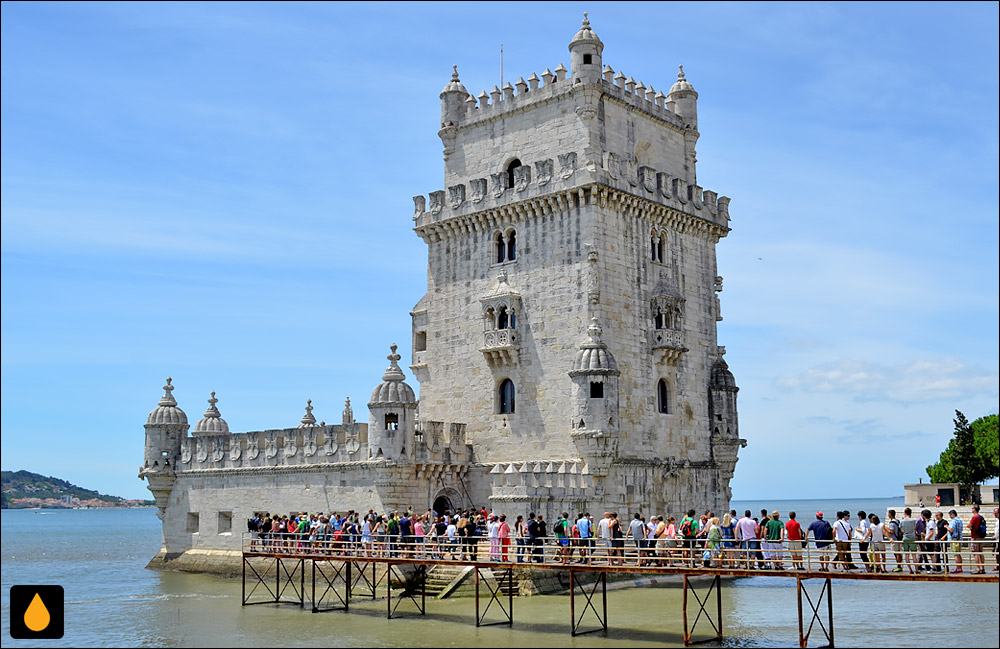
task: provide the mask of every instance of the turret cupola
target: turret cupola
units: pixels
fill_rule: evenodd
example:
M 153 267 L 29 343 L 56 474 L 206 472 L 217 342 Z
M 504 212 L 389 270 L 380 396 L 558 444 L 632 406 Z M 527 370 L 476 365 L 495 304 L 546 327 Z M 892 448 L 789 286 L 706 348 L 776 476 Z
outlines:
M 458 125 L 461 117 L 467 109 L 466 100 L 469 94 L 461 82 L 455 64 L 450 80 L 443 89 L 440 96 L 442 102 L 441 123 L 442 128 Z
M 309 399 L 305 408 L 305 413 L 301 419 L 297 428 L 310 428 L 318 425 L 316 418 L 313 414 L 314 407 L 312 405 L 311 399 Z
M 227 422 L 222 418 L 216 405 L 218 401 L 213 390 L 210 399 L 208 400 L 209 406 L 206 410 L 202 419 L 197 422 L 191 435 L 200 436 L 222 434 L 227 434 L 230 432 Z
M 171 377 L 166 377 L 166 383 L 163 387 L 165 392 L 158 403 L 158 407 L 151 411 L 147 420 L 147 425 L 175 424 L 180 425 L 187 425 L 188 421 L 186 415 L 183 410 L 178 407 L 177 402 L 172 395 L 174 388 Z
M 402 357 L 396 353 L 398 346 L 394 343 L 390 346 L 391 352 L 387 357 L 390 363 L 382 378 L 382 382 L 373 390 L 368 407 L 370 412 L 369 425 L 369 446 L 372 459 L 384 459 L 398 462 L 403 461 L 413 449 L 417 402 L 413 389 L 404 382 L 405 376 L 397 363 Z
M 571 75 L 574 80 L 582 80 L 586 82 L 597 82 L 601 79 L 603 42 L 591 28 L 587 13 L 585 12 L 581 28 L 573 38 L 568 46 L 571 54 Z
M 697 131 L 697 104 L 698 94 L 686 77 L 682 65 L 680 65 L 677 80 L 670 90 L 667 96 L 667 106 L 684 119 L 693 129 Z

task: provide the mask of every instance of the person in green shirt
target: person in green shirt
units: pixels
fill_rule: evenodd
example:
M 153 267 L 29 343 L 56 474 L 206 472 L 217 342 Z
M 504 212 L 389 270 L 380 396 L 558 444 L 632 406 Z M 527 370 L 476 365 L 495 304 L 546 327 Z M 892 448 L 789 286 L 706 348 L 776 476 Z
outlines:
M 774 510 L 764 526 L 764 554 L 765 560 L 771 563 L 771 567 L 779 570 L 783 568 L 782 560 L 782 546 L 785 535 L 785 527 L 780 518 L 780 513 L 776 510 Z
M 679 532 L 686 550 L 691 566 L 695 566 L 695 556 L 697 552 L 697 534 L 699 526 L 698 520 L 695 518 L 696 512 L 694 509 L 690 509 L 680 523 Z

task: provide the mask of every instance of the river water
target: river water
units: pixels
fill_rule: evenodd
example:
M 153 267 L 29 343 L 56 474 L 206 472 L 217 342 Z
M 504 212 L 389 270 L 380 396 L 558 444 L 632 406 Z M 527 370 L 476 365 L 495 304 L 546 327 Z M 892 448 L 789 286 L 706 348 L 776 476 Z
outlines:
M 50 511 L 4 510 L 1 517 L 3 646 L 229 646 L 590 647 L 682 646 L 681 589 L 673 586 L 613 589 L 608 592 L 609 633 L 570 637 L 569 596 L 555 595 L 514 599 L 514 629 L 504 626 L 476 628 L 473 599 L 428 600 L 426 617 L 386 620 L 385 601 L 352 600 L 351 612 L 313 613 L 289 606 L 240 606 L 240 581 L 203 575 L 155 572 L 144 567 L 160 546 L 160 523 L 153 510 L 64 510 Z M 837 645 L 1000 647 L 1000 589 L 996 584 L 870 583 L 858 581 L 834 581 L 835 630 Z M 798 646 L 795 580 L 771 577 L 732 580 L 723 587 L 723 613 L 727 646 Z M 61 584 L 65 590 L 65 636 L 60 640 L 27 642 L 10 639 L 9 587 L 16 584 Z M 811 520 L 816 510 L 857 509 L 880 512 L 901 502 L 882 499 L 858 501 L 807 501 L 733 502 L 734 508 L 796 510 L 803 521 Z M 398 612 L 409 612 L 405 603 Z

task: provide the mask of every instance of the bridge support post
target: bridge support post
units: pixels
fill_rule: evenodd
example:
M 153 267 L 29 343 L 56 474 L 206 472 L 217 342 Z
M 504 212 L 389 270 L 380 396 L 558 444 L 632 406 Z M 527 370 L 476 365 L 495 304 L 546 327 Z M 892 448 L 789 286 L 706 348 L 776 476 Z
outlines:
M 607 574 L 603 571 L 598 572 L 596 580 L 590 584 L 591 588 L 587 589 L 588 584 L 579 583 L 575 571 L 570 569 L 570 583 L 571 635 L 576 636 L 603 630 L 606 634 L 608 629 L 607 604 Z M 589 609 L 593 612 L 601 626 L 597 628 L 584 631 L 579 630 L 584 617 Z M 575 603 L 577 585 L 584 598 L 584 608 L 577 618 Z M 593 601 L 599 584 L 602 591 L 603 615 L 595 607 Z
M 688 574 L 684 574 L 683 581 L 683 596 L 682 603 L 683 611 L 684 641 L 685 646 L 689 646 L 714 641 L 721 641 L 723 637 L 721 588 L 721 579 L 719 575 L 714 576 L 708 589 L 703 599 L 690 582 Z M 717 634 L 713 637 L 699 640 L 693 640 L 693 635 L 698 623 L 702 618 L 703 614 Z M 689 628 L 688 619 L 688 596 L 689 590 L 700 607 L 693 623 Z M 709 609 L 709 603 L 714 589 L 716 597 L 716 615 L 714 621 Z
M 797 576 L 797 595 L 799 638 L 799 646 L 803 648 L 807 647 L 810 636 L 817 622 L 827 642 L 826 647 L 833 648 L 835 644 L 834 638 L 832 588 L 832 581 L 830 577 L 825 577 L 819 596 L 814 603 L 805 587 L 803 578 Z M 803 595 L 811 613 L 807 628 L 804 623 L 803 614 Z M 820 611 L 825 597 L 827 612 L 827 624 L 824 625 Z
M 512 627 L 513 617 L 513 567 L 507 567 L 498 578 L 496 569 L 490 570 L 494 577 L 493 584 L 480 573 L 482 569 L 477 566 L 475 570 L 475 589 L 476 627 L 506 624 Z M 484 621 L 487 613 L 495 601 L 506 619 L 488 623 Z M 487 588 L 490 592 L 490 599 L 480 616 L 480 581 L 485 581 Z M 503 582 L 507 580 L 508 602 L 506 608 L 502 602 L 503 595 Z

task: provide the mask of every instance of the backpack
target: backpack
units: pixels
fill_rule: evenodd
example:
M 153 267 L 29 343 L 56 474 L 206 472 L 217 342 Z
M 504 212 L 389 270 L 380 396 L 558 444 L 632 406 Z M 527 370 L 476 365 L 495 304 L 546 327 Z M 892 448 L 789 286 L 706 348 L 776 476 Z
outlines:
M 692 519 L 686 519 L 682 522 L 680 532 L 684 538 L 693 538 Z
M 970 522 L 970 527 L 975 533 L 978 538 L 985 538 L 987 534 L 986 519 L 977 513 Z
M 890 532 L 893 539 L 897 541 L 901 541 L 903 536 L 902 533 L 902 529 L 900 524 L 897 519 L 893 519 L 890 524 Z
M 561 519 L 557 520 L 554 526 L 554 533 L 558 536 L 566 535 L 565 534 L 566 520 L 559 518 Z

